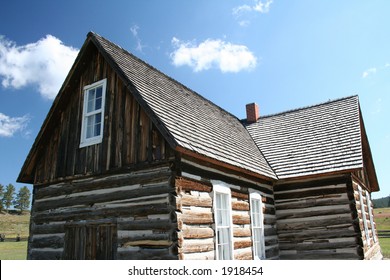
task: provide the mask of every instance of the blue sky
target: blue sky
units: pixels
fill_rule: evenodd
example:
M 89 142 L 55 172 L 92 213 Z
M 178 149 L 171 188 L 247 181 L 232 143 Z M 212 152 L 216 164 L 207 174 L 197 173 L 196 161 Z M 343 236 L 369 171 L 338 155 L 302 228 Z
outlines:
M 0 12 L 0 184 L 14 183 L 17 187 L 23 186 L 15 182 L 22 165 L 58 90 L 89 31 L 93 31 L 116 43 L 170 76 L 206 97 L 239 118 L 245 118 L 245 104 L 255 102 L 259 104 L 261 115 L 267 115 L 352 95 L 359 95 L 364 120 L 381 189 L 373 198 L 378 198 L 390 195 L 390 131 L 388 123 L 390 119 L 390 1 L 331 1 L 231 0 L 163 1 L 159 0 L 107 1 L 28 1 L 14 0 L 3 3 Z

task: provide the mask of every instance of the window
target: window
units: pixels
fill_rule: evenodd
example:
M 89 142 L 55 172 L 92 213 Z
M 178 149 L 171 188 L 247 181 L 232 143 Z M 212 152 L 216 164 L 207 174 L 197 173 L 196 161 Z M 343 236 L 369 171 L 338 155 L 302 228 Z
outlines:
M 84 147 L 102 142 L 104 119 L 104 109 L 105 101 L 106 83 L 106 79 L 105 79 L 84 87 L 84 99 L 83 114 L 80 147 Z
M 230 189 L 225 184 L 221 183 L 213 183 L 214 193 L 214 213 L 215 221 L 216 243 L 216 258 L 219 260 L 229 260 L 233 259 L 233 238 L 232 229 L 231 206 L 231 193 Z
M 265 259 L 265 251 L 264 236 L 263 213 L 262 199 L 260 193 L 254 190 L 250 190 L 250 205 L 251 221 L 252 231 L 253 249 L 253 253 L 254 259 Z

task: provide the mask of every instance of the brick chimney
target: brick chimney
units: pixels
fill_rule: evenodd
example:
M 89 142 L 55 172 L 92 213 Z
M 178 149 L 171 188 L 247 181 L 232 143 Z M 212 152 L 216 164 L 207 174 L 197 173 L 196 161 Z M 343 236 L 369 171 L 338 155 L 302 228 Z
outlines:
M 255 103 L 249 103 L 251 104 L 247 104 L 246 107 L 247 123 L 252 123 L 256 122 L 259 118 L 260 117 L 259 108 L 257 104 Z

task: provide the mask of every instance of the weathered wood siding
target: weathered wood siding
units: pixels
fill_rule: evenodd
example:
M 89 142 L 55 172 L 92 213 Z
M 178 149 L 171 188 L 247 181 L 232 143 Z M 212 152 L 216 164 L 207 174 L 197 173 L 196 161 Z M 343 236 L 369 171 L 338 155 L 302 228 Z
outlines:
M 358 241 L 359 234 L 356 231 L 356 221 L 353 216 L 354 207 L 354 201 L 350 199 L 352 193 L 350 179 L 346 178 L 341 178 L 317 182 L 313 181 L 309 182 L 294 183 L 279 185 L 275 186 L 275 198 L 277 225 L 281 259 L 361 259 L 363 256 Z
M 381 255 L 379 241 L 377 233 L 376 224 L 374 218 L 373 204 L 371 203 L 369 192 L 365 188 L 363 184 L 353 180 L 353 199 L 356 206 L 355 213 L 355 217 L 358 222 L 357 228 L 360 234 L 359 237 L 359 243 L 362 248 L 364 255 L 364 259 L 372 259 L 381 258 Z
M 167 143 L 114 70 L 109 65 L 101 54 L 91 47 L 87 57 L 78 70 L 79 77 L 71 79 L 65 88 L 61 101 L 55 111 L 53 117 L 57 120 L 53 126 L 46 129 L 46 134 L 41 138 L 44 143 L 40 146 L 46 148 L 39 151 L 35 172 L 34 182 L 38 184 L 54 182 L 60 178 L 71 178 L 77 175 L 94 174 L 101 174 L 111 170 L 124 168 L 166 159 L 172 156 L 172 152 L 168 147 Z M 105 78 L 107 78 L 107 86 L 104 123 L 103 139 L 102 143 L 79 149 L 82 118 L 83 98 L 83 87 Z
M 113 225 L 107 233 L 116 228 L 117 232 L 113 233 L 117 247 L 115 259 L 177 259 L 177 228 L 175 208 L 176 208 L 174 183 L 172 172 L 169 165 L 165 164 L 157 167 L 115 175 L 85 178 L 66 181 L 56 184 L 49 184 L 35 187 L 34 194 L 34 201 L 31 215 L 28 259 L 61 259 L 67 256 L 64 251 L 67 241 L 65 235 L 67 228 L 79 224 L 87 224 L 101 225 L 109 223 Z M 72 231 L 69 242 L 80 242 L 74 239 L 78 236 L 77 231 Z M 86 231 L 80 230 L 81 233 Z
M 177 210 L 179 245 L 179 259 L 187 260 L 196 259 L 215 259 L 215 225 L 213 209 L 213 187 L 210 180 L 219 180 L 235 186 L 231 190 L 232 212 L 233 229 L 234 259 L 248 260 L 253 259 L 252 246 L 251 220 L 250 216 L 249 193 L 248 188 L 254 188 L 261 191 L 263 200 L 265 243 L 266 259 L 277 259 L 279 256 L 274 201 L 272 187 L 268 185 L 258 184 L 252 181 L 236 177 L 224 172 L 196 164 L 186 160 L 182 162 L 182 176 L 177 178 L 175 184 L 177 196 L 176 200 L 177 206 Z

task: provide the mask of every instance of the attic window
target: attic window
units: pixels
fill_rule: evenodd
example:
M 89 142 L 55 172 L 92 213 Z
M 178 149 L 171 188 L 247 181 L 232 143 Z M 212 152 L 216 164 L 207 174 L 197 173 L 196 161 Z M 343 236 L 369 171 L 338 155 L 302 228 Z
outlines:
M 104 79 L 84 87 L 84 94 L 82 126 L 80 148 L 95 144 L 101 143 L 102 141 L 104 120 L 104 109 L 105 101 L 106 83 L 107 79 Z

